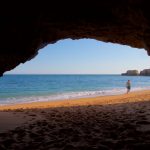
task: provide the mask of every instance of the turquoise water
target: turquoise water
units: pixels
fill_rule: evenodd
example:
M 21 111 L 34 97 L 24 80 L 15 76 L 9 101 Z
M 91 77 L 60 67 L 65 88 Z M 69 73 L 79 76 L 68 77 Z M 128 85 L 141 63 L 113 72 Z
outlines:
M 19 103 L 38 101 L 48 101 L 64 99 L 69 99 L 73 98 L 86 97 L 102 95 L 111 95 L 125 93 L 126 91 L 125 84 L 128 79 L 131 80 L 132 86 L 131 91 L 146 89 L 150 89 L 150 77 L 138 76 L 131 76 L 109 75 L 4 75 L 4 76 L 0 78 L 0 105 Z

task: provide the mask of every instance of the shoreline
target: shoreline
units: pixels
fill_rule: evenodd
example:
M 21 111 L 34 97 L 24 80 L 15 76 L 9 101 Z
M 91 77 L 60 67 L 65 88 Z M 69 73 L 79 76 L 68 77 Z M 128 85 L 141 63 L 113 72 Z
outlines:
M 126 93 L 126 88 L 120 87 L 122 88 L 115 87 L 117 88 L 105 89 L 94 90 L 78 91 L 66 91 L 58 93 L 51 93 L 39 94 L 35 93 L 30 95 L 26 94 L 27 95 L 21 94 L 23 95 L 15 95 L 17 93 L 14 93 L 14 95 L 12 95 L 8 93 L 7 92 L 7 96 L 3 98 L 1 96 L 0 101 L 0 106 L 4 106 L 20 104 L 28 103 L 39 102 L 49 102 L 56 101 L 71 100 L 85 98 L 91 98 L 96 97 L 107 96 L 120 95 Z M 141 91 L 150 90 L 150 86 L 146 86 L 148 87 L 132 87 L 132 90 L 129 92 L 136 92 Z
M 50 101 L 46 101 L 34 102 L 24 103 L 12 104 L 4 105 L 0 106 L 0 111 L 10 110 L 23 109 L 32 109 L 45 108 L 58 107 L 62 107 L 79 106 L 96 105 L 103 105 L 112 104 L 123 103 L 134 102 L 145 101 L 149 101 L 150 99 L 150 90 L 141 90 L 139 91 L 133 91 L 128 94 L 124 93 L 126 94 L 111 95 L 105 96 L 99 96 L 80 98 L 66 99 L 62 100 Z

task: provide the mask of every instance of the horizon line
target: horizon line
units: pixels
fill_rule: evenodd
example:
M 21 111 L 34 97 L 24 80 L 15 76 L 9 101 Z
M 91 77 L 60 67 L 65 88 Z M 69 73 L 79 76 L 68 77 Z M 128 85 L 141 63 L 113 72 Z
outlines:
M 15 73 L 17 74 L 11 73 L 7 73 L 2 75 L 121 75 L 121 73 L 119 74 L 120 73 L 115 73 L 109 74 L 111 73 L 106 74 L 108 73 L 94 73 L 96 74 L 90 73 L 92 74 L 88 73 L 80 73 L 82 74 L 78 73 L 73 73 L 75 74 L 71 73 L 66 73 L 58 74 L 60 73 L 56 74 L 58 73 L 52 73 L 54 74 L 50 73 L 51 74 L 43 73 Z

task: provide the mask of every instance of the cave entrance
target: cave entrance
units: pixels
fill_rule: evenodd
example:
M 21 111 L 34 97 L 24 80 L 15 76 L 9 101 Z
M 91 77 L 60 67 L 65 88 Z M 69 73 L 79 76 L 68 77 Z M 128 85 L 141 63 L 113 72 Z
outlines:
M 150 78 L 146 78 L 141 76 L 121 76 L 121 73 L 131 70 L 135 69 L 139 71 L 145 69 L 149 66 L 149 58 L 146 52 L 142 49 L 130 48 L 132 47 L 116 44 L 106 43 L 91 39 L 87 39 L 75 40 L 67 39 L 65 40 L 61 40 L 54 44 L 51 44 L 40 50 L 38 55 L 32 60 L 20 65 L 13 70 L 6 73 L 4 77 L 0 78 L 0 103 L 17 103 L 22 102 L 41 101 L 54 100 L 75 98 L 92 96 L 99 95 L 107 95 L 118 94 L 126 92 L 126 88 L 125 85 L 126 81 L 130 79 L 132 82 L 132 90 L 137 90 L 143 88 L 148 88 L 150 84 Z
M 149 59 L 147 54 L 145 50 L 141 49 L 134 48 L 128 47 L 130 46 L 109 43 L 101 42 L 96 40 L 90 39 L 82 39 L 78 40 L 64 39 L 66 40 L 61 40 L 54 44 L 50 44 L 39 51 L 39 54 L 33 59 L 25 63 L 20 65 L 13 70 L 5 73 L 8 74 L 121 74 L 127 70 L 131 70 L 135 69 L 140 71 L 141 70 L 146 69 L 149 64 Z

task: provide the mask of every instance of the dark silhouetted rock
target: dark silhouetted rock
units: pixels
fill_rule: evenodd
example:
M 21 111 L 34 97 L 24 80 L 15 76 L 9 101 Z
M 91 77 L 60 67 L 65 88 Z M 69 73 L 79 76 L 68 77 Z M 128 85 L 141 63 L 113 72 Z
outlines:
M 150 19 L 149 0 L 94 0 L 90 1 L 84 0 L 79 1 L 77 0 L 70 1 L 66 0 L 58 1 L 59 0 L 47 1 L 36 1 L 36 3 L 31 1 L 20 2 L 13 0 L 5 3 L 7 4 L 1 3 L 1 10 L 0 16 L 1 20 L 0 37 L 0 76 L 6 71 L 8 71 L 14 68 L 21 63 L 23 63 L 33 58 L 38 54 L 38 50 L 42 48 L 48 44 L 52 44 L 59 40 L 68 38 L 75 39 L 89 38 L 94 39 L 101 41 L 107 42 L 118 43 L 138 48 L 145 48 L 150 55 Z
M 150 76 L 150 69 L 145 69 L 139 73 L 141 74 L 139 75 L 146 76 Z
M 122 73 L 121 75 L 134 76 L 140 75 L 139 74 L 138 70 L 129 70 L 125 73 Z

